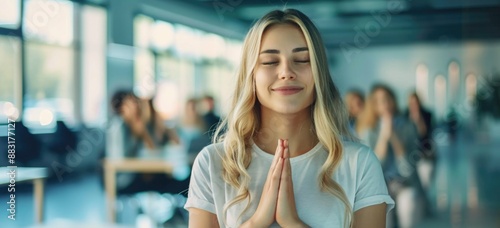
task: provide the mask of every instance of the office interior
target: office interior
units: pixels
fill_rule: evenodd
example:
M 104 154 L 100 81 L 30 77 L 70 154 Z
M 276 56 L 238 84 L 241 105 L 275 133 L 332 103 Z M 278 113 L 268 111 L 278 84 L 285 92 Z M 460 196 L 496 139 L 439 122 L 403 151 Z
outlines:
M 423 207 L 421 215 L 401 216 L 396 227 L 451 227 L 500 227 L 500 149 L 500 0 L 455 1 L 449 0 L 289 0 L 1 0 L 0 9 L 0 165 L 5 173 L 0 186 L 1 217 L 0 227 L 188 227 L 189 213 L 182 207 L 186 199 L 191 161 L 203 147 L 211 143 L 206 127 L 207 112 L 222 120 L 230 109 L 232 87 L 242 54 L 243 39 L 253 23 L 270 10 L 294 8 L 307 14 L 319 29 L 325 45 L 332 79 L 344 97 L 355 90 L 368 102 L 373 85 L 382 84 L 392 89 L 401 115 L 409 109 L 409 95 L 414 92 L 418 95 L 422 106 L 432 114 L 432 126 L 429 130 L 429 138 L 435 154 L 427 164 L 418 153 L 413 164 L 418 172 L 425 192 L 425 206 L 406 196 L 396 200 L 403 211 Z M 147 111 L 167 132 L 168 141 L 152 155 L 138 151 L 136 160 L 125 163 L 110 163 L 116 156 L 109 147 L 113 140 L 109 133 L 117 116 L 113 97 L 119 92 L 133 94 L 139 109 Z M 135 188 L 124 190 L 116 186 L 128 173 L 156 180 Z M 10 218 L 11 210 L 8 170 L 17 165 L 19 181 L 15 184 L 15 221 Z

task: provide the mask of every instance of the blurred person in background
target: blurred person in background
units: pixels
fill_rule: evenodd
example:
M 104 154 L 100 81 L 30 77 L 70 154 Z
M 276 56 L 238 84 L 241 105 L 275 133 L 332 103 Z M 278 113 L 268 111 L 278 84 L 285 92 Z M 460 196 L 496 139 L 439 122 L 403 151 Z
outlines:
M 453 143 L 456 139 L 457 135 L 460 125 L 460 119 L 459 115 L 455 109 L 455 108 L 452 107 L 449 111 L 446 116 L 445 123 L 447 129 L 450 137 L 450 139 Z
M 203 118 L 206 125 L 207 132 L 210 138 L 211 139 L 212 139 L 216 129 L 217 129 L 219 122 L 221 122 L 221 118 L 217 115 L 215 113 L 215 101 L 213 97 L 209 95 L 205 95 L 201 100 L 203 107 Z
M 422 180 L 422 185 L 426 188 L 428 187 L 432 179 L 432 175 L 436 160 L 436 153 L 432 138 L 433 125 L 432 122 L 432 116 L 431 112 L 425 109 L 422 105 L 419 96 L 414 92 L 409 95 L 408 101 L 408 109 L 405 114 L 406 116 L 416 128 L 418 133 L 418 140 L 417 142 L 421 160 L 419 160 L 418 164 L 428 163 L 430 170 L 425 171 L 426 174 L 420 176 Z
M 148 99 L 141 99 L 141 110 L 142 118 L 147 127 L 151 133 L 151 137 L 156 147 L 162 147 L 166 145 L 169 141 L 175 144 L 179 144 L 180 140 L 178 136 L 175 131 L 166 127 L 161 117 L 156 110 L 154 106 L 153 99 L 152 98 Z
M 425 205 L 421 205 L 423 197 L 423 190 L 415 166 L 411 159 L 416 147 L 415 141 L 418 137 L 415 127 L 405 118 L 399 114 L 396 97 L 392 89 L 385 85 L 381 84 L 373 85 L 366 103 L 363 113 L 359 116 L 356 127 L 356 131 L 363 142 L 372 148 L 382 165 L 383 170 L 389 189 L 390 193 L 396 202 L 396 208 L 392 222 L 394 227 L 413 227 L 423 216 Z
M 408 109 L 405 114 L 408 119 L 414 126 L 417 129 L 418 137 L 415 142 L 417 145 L 417 151 L 419 151 L 417 165 L 417 170 L 425 193 L 429 191 L 429 186 L 432 182 L 436 163 L 436 154 L 434 142 L 432 138 L 433 125 L 432 124 L 432 114 L 422 106 L 421 100 L 416 92 L 412 92 L 408 98 Z M 430 207 L 430 200 L 426 194 L 425 194 L 426 204 L 426 214 L 430 215 L 431 211 Z
M 168 131 L 159 121 L 156 113 L 149 100 L 141 101 L 132 91 L 124 90 L 120 90 L 113 95 L 111 104 L 114 114 L 107 130 L 106 157 L 109 159 L 149 157 L 157 157 L 161 156 L 163 148 L 171 139 L 168 135 L 173 135 L 174 140 L 176 136 Z M 163 174 L 144 174 L 122 173 L 117 176 L 117 192 L 120 194 L 131 194 L 143 191 L 158 191 L 163 192 L 167 191 L 168 183 L 169 179 Z
M 179 132 L 181 139 L 183 145 L 187 148 L 191 147 L 192 142 L 201 136 L 205 132 L 207 128 L 207 124 L 204 120 L 203 116 L 200 115 L 198 110 L 199 106 L 198 99 L 192 98 L 186 101 L 185 105 L 184 114 L 180 122 Z
M 107 134 L 108 143 L 107 144 L 107 157 L 111 158 L 132 157 L 136 157 L 141 148 L 153 149 L 155 148 L 155 144 L 149 133 L 146 129 L 146 124 L 141 112 L 141 104 L 139 98 L 136 97 L 132 91 L 124 90 L 119 90 L 112 97 L 111 105 L 113 112 L 115 115 L 111 118 Z
M 362 111 L 364 107 L 365 102 L 364 95 L 362 91 L 358 89 L 352 89 L 347 92 L 347 93 L 345 97 L 345 101 L 349 115 L 349 123 L 351 128 L 354 129 L 356 124 L 357 119 L 359 115 Z

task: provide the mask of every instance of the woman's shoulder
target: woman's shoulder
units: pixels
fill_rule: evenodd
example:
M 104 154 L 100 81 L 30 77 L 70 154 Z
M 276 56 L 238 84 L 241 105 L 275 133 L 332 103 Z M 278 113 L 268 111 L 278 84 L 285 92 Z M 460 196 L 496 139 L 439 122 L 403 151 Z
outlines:
M 366 153 L 367 150 L 370 150 L 370 147 L 357 141 L 347 140 L 343 140 L 342 143 L 345 151 L 348 151 L 356 153 Z
M 206 146 L 200 151 L 196 157 L 196 158 L 195 162 L 199 162 L 212 164 L 216 164 L 221 163 L 224 152 L 223 153 L 224 148 L 223 143 L 213 143 L 211 144 Z
M 352 141 L 343 141 L 343 150 L 344 160 L 353 161 L 353 160 L 357 161 L 364 160 L 371 156 L 374 156 L 374 153 L 371 148 L 364 144 L 358 142 Z

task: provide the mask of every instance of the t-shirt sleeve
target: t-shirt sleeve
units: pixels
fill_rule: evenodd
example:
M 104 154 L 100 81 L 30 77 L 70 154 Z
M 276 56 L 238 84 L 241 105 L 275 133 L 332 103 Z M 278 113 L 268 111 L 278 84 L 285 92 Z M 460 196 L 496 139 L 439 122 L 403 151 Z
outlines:
M 194 162 L 192 170 L 189 189 L 188 194 L 188 198 L 186 203 L 184 207 L 187 211 L 190 208 L 196 208 L 200 209 L 216 214 L 215 206 L 212 188 L 212 179 L 210 169 L 210 160 L 209 151 L 205 148 L 199 153 Z
M 358 170 L 356 180 L 357 184 L 353 210 L 356 211 L 365 207 L 385 203 L 387 204 L 386 212 L 389 212 L 393 208 L 395 203 L 388 193 L 387 186 L 383 175 L 381 166 L 379 161 L 372 150 L 366 147 L 364 147 L 360 153 L 358 159 Z

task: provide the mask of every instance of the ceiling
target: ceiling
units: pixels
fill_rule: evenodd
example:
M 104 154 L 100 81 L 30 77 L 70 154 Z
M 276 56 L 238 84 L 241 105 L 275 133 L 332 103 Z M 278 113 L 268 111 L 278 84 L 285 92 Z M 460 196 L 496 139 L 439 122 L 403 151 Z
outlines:
M 468 40 L 494 40 L 500 38 L 500 0 L 349 0 L 292 0 L 288 1 L 278 0 L 186 0 L 191 4 L 211 10 L 217 14 L 221 20 L 229 19 L 240 21 L 250 26 L 257 19 L 267 12 L 273 9 L 294 8 L 299 9 L 311 18 L 320 30 L 327 47 L 337 47 L 343 43 L 353 45 L 362 44 L 360 40 L 355 39 L 363 33 L 368 36 L 370 45 L 388 45 L 421 42 L 463 41 Z

